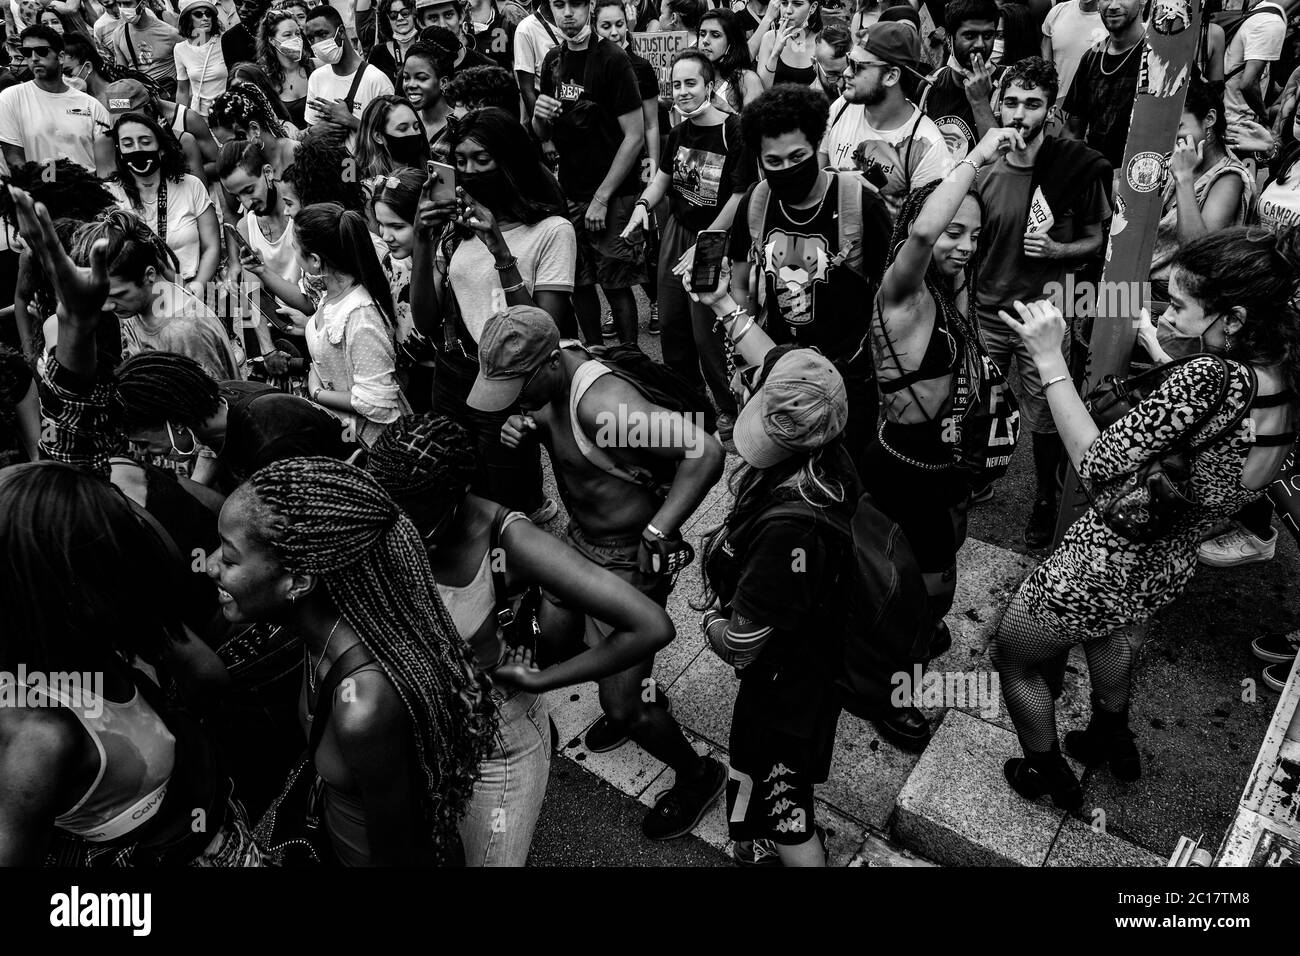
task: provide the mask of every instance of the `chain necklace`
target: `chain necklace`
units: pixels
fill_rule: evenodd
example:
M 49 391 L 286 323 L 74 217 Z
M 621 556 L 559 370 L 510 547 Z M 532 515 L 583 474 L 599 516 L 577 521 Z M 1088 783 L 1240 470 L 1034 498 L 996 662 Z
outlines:
M 310 648 L 305 646 L 306 660 L 308 667 L 308 684 L 310 697 L 314 698 L 316 693 L 316 686 L 315 673 L 327 657 L 328 651 L 342 618 L 341 613 L 330 631 L 323 651 L 319 659 L 312 666 L 311 661 Z
M 785 218 L 792 224 L 798 226 L 807 226 L 815 220 L 821 211 L 830 192 L 830 186 L 829 181 L 819 201 L 813 209 L 808 219 L 803 221 L 798 220 L 793 214 L 792 210 L 783 200 L 777 199 L 778 207 Z M 822 170 L 818 175 L 824 175 L 826 171 Z
M 1112 76 L 1122 69 L 1124 65 L 1135 50 L 1142 45 L 1146 33 L 1126 52 L 1118 65 L 1109 72 L 1104 69 L 1104 58 L 1107 54 L 1105 49 L 1102 50 L 1102 57 L 1098 64 L 1098 68 L 1103 76 Z M 1108 55 L 1119 56 L 1118 52 Z

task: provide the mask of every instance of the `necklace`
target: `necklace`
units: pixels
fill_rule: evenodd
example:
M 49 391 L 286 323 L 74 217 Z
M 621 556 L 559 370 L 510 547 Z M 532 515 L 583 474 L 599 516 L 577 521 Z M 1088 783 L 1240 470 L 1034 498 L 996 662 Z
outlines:
M 340 614 L 330 632 L 324 649 L 319 659 L 312 666 L 309 646 L 305 647 L 306 655 L 306 661 L 309 666 L 308 673 L 309 695 L 314 699 L 316 691 L 315 673 L 326 658 L 328 651 L 342 618 Z
M 1109 72 L 1105 70 L 1104 65 L 1105 50 L 1103 50 L 1103 56 L 1098 64 L 1098 68 L 1102 75 L 1107 76 L 1111 76 L 1118 72 L 1124 65 L 1135 50 L 1141 45 L 1146 35 L 1144 34 L 1124 55 L 1119 64 Z M 1118 56 L 1118 53 L 1108 55 Z
M 809 224 L 814 220 L 820 212 L 830 191 L 829 182 L 821 198 L 812 211 L 812 213 L 807 220 L 801 221 L 795 218 L 790 208 L 781 200 L 777 200 L 779 206 L 782 213 L 791 224 L 799 226 L 805 226 Z

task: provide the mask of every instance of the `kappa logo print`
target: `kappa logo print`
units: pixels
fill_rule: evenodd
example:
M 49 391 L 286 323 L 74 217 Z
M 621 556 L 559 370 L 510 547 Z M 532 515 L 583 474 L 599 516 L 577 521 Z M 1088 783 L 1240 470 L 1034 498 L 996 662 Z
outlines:
M 770 782 L 778 777 L 794 773 L 782 763 L 778 763 L 773 768 L 763 782 Z
M 795 806 L 794 802 L 788 798 L 782 798 L 775 803 L 769 812 L 769 816 L 780 816 Z
M 780 780 L 771 787 L 769 794 L 769 798 L 776 797 L 793 789 L 793 787 L 783 780 Z

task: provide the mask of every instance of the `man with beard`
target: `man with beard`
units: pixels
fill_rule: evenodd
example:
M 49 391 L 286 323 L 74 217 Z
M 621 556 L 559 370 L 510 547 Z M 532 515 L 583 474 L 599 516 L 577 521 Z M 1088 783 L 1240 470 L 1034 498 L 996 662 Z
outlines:
M 1079 142 L 1042 135 L 1058 91 L 1056 67 L 1039 57 L 1030 57 L 1013 64 L 1004 75 L 1000 105 L 1001 125 L 1021 131 L 1025 146 L 1012 150 L 983 171 L 979 178 L 979 194 L 985 210 L 978 254 L 990 266 L 981 270 L 975 305 L 991 359 L 1007 374 L 1013 362 L 1019 370 L 1017 393 L 1022 421 L 1031 434 L 1036 478 L 1035 502 L 1023 538 L 1029 547 L 1042 547 L 1050 542 L 1056 518 L 1056 473 L 1063 451 L 1046 398 L 1046 387 L 1021 339 L 998 318 L 998 312 L 1017 300 L 1028 302 L 1046 296 L 1063 287 L 1066 275 L 1100 250 L 1110 209 L 1106 197 L 1111 169 L 1103 156 Z M 1070 303 L 1061 306 L 1070 317 Z
M 1101 0 L 1100 13 L 1109 37 L 1100 49 L 1092 48 L 1084 54 L 1063 106 L 1070 138 L 1081 139 L 1104 156 L 1114 169 L 1118 169 L 1122 164 L 1140 71 L 1145 57 L 1145 26 L 1140 17 L 1144 0 Z
M 819 164 L 841 170 L 858 169 L 876 189 L 894 218 L 910 189 L 947 175 L 953 163 L 939 128 L 912 103 L 904 93 L 904 74 L 919 74 L 920 44 L 916 31 L 909 23 L 885 22 L 873 26 L 864 45 L 850 49 L 845 73 L 846 83 L 843 94 L 830 107 L 831 122 L 819 148 Z
M 271 4 L 270 0 L 236 0 L 236 10 L 239 20 L 239 24 L 221 34 L 221 50 L 223 59 L 228 69 L 241 62 L 256 62 L 256 39 L 258 28 L 263 17 L 270 8 Z
M 985 133 L 996 125 L 990 103 L 993 86 L 998 77 L 990 64 L 1000 16 L 997 4 L 992 0 L 949 0 L 945 10 L 946 28 L 952 44 L 952 53 L 946 65 L 937 70 L 920 103 L 922 110 L 933 119 L 946 141 L 954 163 L 963 159 Z

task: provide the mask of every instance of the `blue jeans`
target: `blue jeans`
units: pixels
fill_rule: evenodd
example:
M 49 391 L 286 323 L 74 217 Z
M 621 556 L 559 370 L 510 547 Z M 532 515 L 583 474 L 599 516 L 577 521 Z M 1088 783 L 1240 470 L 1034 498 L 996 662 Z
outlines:
M 495 747 L 481 765 L 481 776 L 475 783 L 466 814 L 460 825 L 467 866 L 524 866 L 547 787 L 551 758 L 549 710 L 544 697 L 526 692 L 516 692 L 509 696 L 494 693 L 500 718 Z

